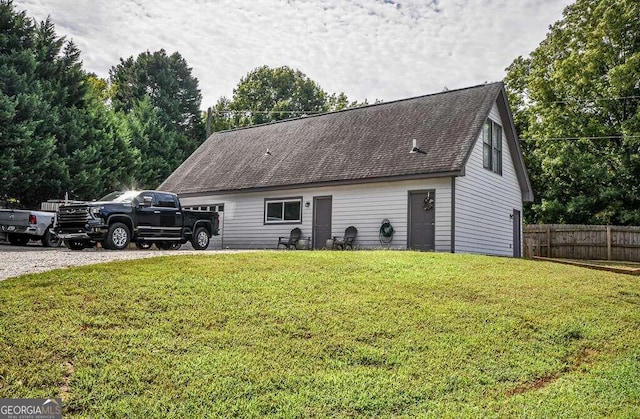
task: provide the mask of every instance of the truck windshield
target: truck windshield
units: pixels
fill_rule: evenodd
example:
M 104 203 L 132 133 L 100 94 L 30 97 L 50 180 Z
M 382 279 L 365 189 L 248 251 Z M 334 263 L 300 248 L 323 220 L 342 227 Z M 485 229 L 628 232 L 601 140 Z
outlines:
M 113 192 L 103 197 L 98 201 L 119 202 L 123 203 L 128 202 L 132 202 L 135 197 L 141 192 L 137 191 L 119 191 L 117 192 Z

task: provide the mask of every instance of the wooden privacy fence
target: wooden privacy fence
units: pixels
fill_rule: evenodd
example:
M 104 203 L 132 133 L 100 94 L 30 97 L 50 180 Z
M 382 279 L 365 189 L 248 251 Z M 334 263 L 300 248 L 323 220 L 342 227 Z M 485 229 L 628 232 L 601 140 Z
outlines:
M 640 226 L 578 225 L 548 224 L 550 225 L 525 225 L 524 232 L 525 256 L 537 256 L 557 258 L 603 260 L 612 260 L 640 262 Z

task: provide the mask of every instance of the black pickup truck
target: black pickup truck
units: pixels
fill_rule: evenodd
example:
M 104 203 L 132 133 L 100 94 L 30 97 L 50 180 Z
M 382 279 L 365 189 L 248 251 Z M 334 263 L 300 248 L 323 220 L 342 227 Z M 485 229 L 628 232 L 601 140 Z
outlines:
M 124 191 L 112 193 L 96 201 L 58 207 L 55 231 L 69 249 L 78 250 L 94 246 L 99 242 L 105 249 L 120 250 L 125 249 L 131 241 L 141 249 L 148 248 L 153 244 L 162 249 L 176 249 L 189 240 L 195 249 L 200 250 L 208 248 L 211 235 L 218 235 L 219 220 L 217 212 L 183 210 L 176 194 L 166 192 L 146 190 L 147 191 Z

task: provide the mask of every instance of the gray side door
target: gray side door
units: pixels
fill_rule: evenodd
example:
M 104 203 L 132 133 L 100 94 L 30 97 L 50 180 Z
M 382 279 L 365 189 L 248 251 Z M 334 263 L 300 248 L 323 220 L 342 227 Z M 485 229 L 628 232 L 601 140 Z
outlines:
M 313 249 L 323 249 L 327 240 L 332 238 L 331 234 L 332 230 L 331 220 L 332 218 L 332 196 L 326 196 L 324 197 L 314 197 L 313 222 Z
M 514 209 L 512 219 L 513 217 L 513 256 L 518 258 L 522 256 L 521 251 L 521 211 Z
M 409 192 L 409 206 L 408 223 L 409 227 L 408 236 L 408 248 L 423 251 L 431 251 L 435 250 L 435 208 L 436 204 L 435 197 L 435 190 L 423 191 Z

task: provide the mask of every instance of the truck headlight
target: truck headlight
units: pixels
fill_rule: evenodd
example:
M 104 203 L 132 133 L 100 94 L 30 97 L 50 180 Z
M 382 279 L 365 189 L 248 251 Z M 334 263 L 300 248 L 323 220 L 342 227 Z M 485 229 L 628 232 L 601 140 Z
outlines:
M 101 218 L 101 213 L 102 207 L 93 207 L 89 209 L 91 214 L 94 218 Z

